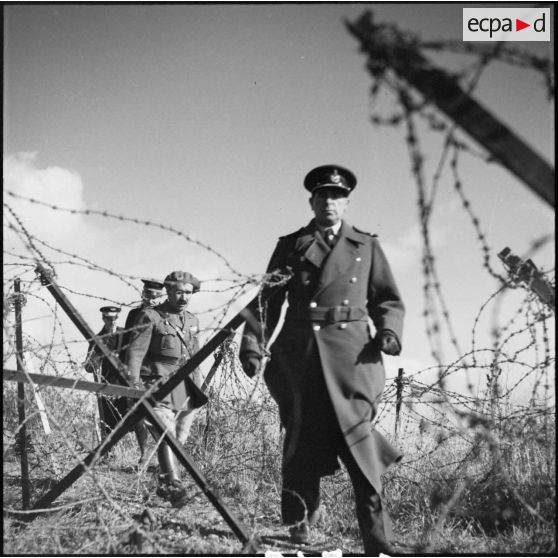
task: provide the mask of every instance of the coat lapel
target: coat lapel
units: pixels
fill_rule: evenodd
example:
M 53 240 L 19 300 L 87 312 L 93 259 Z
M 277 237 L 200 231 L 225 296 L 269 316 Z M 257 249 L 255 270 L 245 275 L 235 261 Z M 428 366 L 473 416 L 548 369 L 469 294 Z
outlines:
M 301 253 L 301 257 L 308 261 L 317 268 L 321 268 L 324 261 L 330 252 L 331 250 L 322 238 L 315 225 L 314 221 L 311 221 L 298 238 L 295 247 L 296 253 Z
M 355 234 L 352 228 L 344 221 L 339 232 L 339 237 L 329 257 L 325 262 L 322 271 L 316 294 L 320 293 L 323 289 L 352 264 L 359 252 L 360 247 L 363 243 L 361 239 Z

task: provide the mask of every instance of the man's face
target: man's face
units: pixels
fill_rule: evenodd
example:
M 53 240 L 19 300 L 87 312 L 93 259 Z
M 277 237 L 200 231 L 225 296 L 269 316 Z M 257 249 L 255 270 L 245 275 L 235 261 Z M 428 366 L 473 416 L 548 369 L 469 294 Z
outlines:
M 329 188 L 320 188 L 313 192 L 312 196 L 309 201 L 317 223 L 321 226 L 328 227 L 335 225 L 340 221 L 349 203 L 348 197 L 339 188 Z
M 142 293 L 142 305 L 150 307 L 155 306 L 159 303 L 159 299 L 163 296 L 162 290 L 160 293 L 153 292 L 153 290 L 144 290 Z
M 106 328 L 110 331 L 114 331 L 116 327 L 117 316 L 107 316 L 103 315 L 102 318 Z
M 168 300 L 171 306 L 176 310 L 181 311 L 185 309 L 194 290 L 192 284 L 185 282 L 180 282 L 167 286 L 166 288 Z

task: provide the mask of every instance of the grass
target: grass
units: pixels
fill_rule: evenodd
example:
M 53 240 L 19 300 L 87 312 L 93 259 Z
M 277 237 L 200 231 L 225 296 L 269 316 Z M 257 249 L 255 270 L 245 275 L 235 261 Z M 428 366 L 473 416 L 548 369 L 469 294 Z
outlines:
M 410 554 L 552 554 L 555 548 L 555 425 L 518 416 L 492 430 L 481 424 L 462 429 L 451 425 L 404 433 L 397 442 L 406 457 L 384 477 L 385 496 L 402 552 Z M 133 435 L 128 435 L 114 448 L 111 460 L 96 467 L 56 500 L 55 505 L 82 504 L 43 514 L 31 522 L 23 522 L 20 516 L 5 515 L 3 539 L 5 554 L 203 554 L 240 553 L 241 545 L 230 529 L 194 484 L 190 504 L 178 511 L 154 497 L 155 473 L 131 473 L 138 456 Z M 216 396 L 195 424 L 188 448 L 210 484 L 249 531 L 263 538 L 262 549 L 294 553 L 281 539 L 285 532 L 280 523 L 280 471 L 282 438 L 273 404 L 268 396 L 248 404 Z M 41 432 L 38 420 L 28 422 L 33 448 L 29 456 L 32 485 L 32 502 L 57 481 L 92 447 L 93 407 L 84 407 L 82 398 L 68 393 L 63 401 L 56 395 L 57 406 L 50 406 L 56 428 L 48 438 Z M 315 535 L 320 548 L 327 550 L 341 549 L 345 555 L 359 553 L 362 549 L 355 516 L 352 486 L 343 470 L 323 480 L 322 491 L 323 518 Z M 9 400 L 4 408 L 5 445 L 4 460 L 4 510 L 22 509 L 18 460 L 14 459 L 11 433 L 14 423 Z M 140 514 L 149 507 L 157 518 L 156 526 L 141 527 Z M 11 397 L 9 389 L 4 391 L 4 399 Z

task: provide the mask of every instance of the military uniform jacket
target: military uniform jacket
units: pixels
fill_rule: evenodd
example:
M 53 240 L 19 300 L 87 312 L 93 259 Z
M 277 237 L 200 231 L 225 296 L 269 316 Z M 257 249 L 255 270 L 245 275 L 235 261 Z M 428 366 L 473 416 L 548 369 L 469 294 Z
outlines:
M 127 315 L 124 328 L 125 332 L 124 337 L 124 349 L 127 350 L 131 339 L 131 335 L 135 330 L 135 326 L 137 322 L 138 317 L 141 310 L 150 306 L 141 304 L 140 306 L 131 309 Z
M 263 374 L 271 394 L 278 404 L 282 422 L 286 429 L 287 438 L 291 438 L 289 430 L 296 427 L 296 418 L 301 413 L 295 406 L 304 404 L 300 397 L 301 377 L 313 346 L 317 348 L 325 382 L 337 420 L 345 440 L 362 471 L 377 490 L 381 489 L 380 475 L 401 455 L 371 426 L 385 383 L 385 374 L 378 340 L 372 337 L 368 319 L 372 320 L 377 331 L 388 329 L 395 333 L 401 345 L 404 307 L 386 258 L 376 237 L 360 231 L 343 222 L 335 246 L 329 248 L 312 220 L 309 225 L 292 234 L 280 238 L 269 264 L 268 272 L 289 267 L 293 274 L 291 280 L 269 300 L 260 331 L 251 323 L 246 326 L 240 352 L 253 351 L 262 354 L 262 341 L 269 339 L 278 322 L 285 298 L 289 301 L 284 324 L 271 349 L 271 356 Z
M 85 368 L 88 372 L 93 373 L 100 367 L 100 373 L 103 379 L 109 383 L 123 384 L 123 381 L 118 374 L 104 357 L 97 345 L 92 341 L 89 345 L 89 352 L 85 364 Z M 124 341 L 125 330 L 121 327 L 117 327 L 114 333 L 108 333 L 104 326 L 97 335 L 111 352 L 118 358 L 123 359 L 125 346 Z
M 179 313 L 174 312 L 166 300 L 165 302 L 154 307 L 147 307 L 140 310 L 132 327 L 128 332 L 128 345 L 126 355 L 126 364 L 132 377 L 140 377 L 148 385 L 161 378 L 165 381 L 199 349 L 197 336 L 199 328 L 198 319 L 192 314 L 186 311 Z M 201 381 L 200 372 L 197 368 L 185 381 L 174 389 L 168 397 L 163 400 L 165 404 L 177 410 L 184 410 L 189 396 L 195 407 L 203 406 L 208 400 L 199 388 Z

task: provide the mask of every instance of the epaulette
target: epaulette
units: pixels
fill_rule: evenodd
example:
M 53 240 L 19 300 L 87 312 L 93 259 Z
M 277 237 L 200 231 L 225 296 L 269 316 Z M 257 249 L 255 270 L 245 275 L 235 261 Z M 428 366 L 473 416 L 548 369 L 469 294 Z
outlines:
M 281 240 L 286 238 L 290 238 L 298 235 L 303 231 L 305 227 L 302 227 L 296 231 L 293 232 L 286 235 L 280 236 L 279 239 Z
M 374 238 L 378 237 L 378 235 L 361 230 L 354 226 L 353 225 L 353 229 L 357 232 Z

